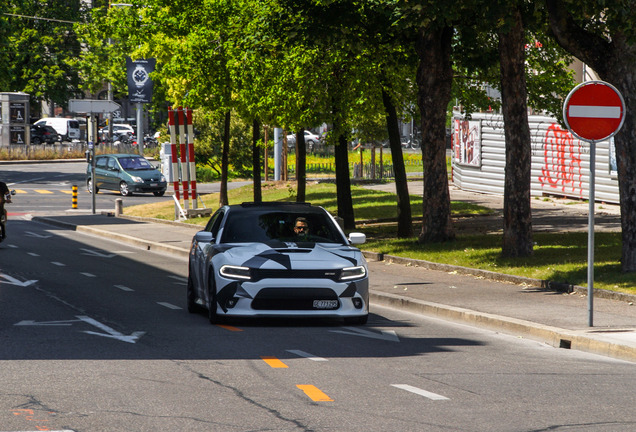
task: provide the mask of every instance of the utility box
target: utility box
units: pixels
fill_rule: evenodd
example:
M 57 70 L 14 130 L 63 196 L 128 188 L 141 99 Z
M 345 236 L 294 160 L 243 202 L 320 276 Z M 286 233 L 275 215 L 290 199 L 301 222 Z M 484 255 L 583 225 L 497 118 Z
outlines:
M 20 93 L 0 93 L 0 103 L 1 107 L 0 114 L 0 146 L 19 145 L 26 145 L 30 144 L 30 103 L 28 94 L 19 92 Z

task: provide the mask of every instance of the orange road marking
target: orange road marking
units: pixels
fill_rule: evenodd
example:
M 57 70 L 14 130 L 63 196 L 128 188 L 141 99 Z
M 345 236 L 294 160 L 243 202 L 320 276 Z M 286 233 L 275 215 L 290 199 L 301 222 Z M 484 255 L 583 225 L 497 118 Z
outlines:
M 316 387 L 312 385 L 297 385 L 297 387 L 303 391 L 308 397 L 314 401 L 318 402 L 329 401 L 334 401 L 330 397 Z
M 236 327 L 231 326 L 227 325 L 217 325 L 218 327 L 231 331 L 238 332 L 242 332 L 243 330 Z
M 41 194 L 51 194 L 54 193 L 48 190 L 35 189 L 34 191 Z
M 281 361 L 275 357 L 265 356 L 261 356 L 261 360 L 262 358 L 270 367 L 275 368 L 288 368 L 288 366 Z

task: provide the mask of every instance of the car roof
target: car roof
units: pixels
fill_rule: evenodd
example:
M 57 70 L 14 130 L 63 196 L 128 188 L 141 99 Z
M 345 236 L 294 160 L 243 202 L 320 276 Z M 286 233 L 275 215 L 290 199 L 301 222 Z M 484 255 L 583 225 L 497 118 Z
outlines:
M 129 154 L 117 153 L 115 154 L 104 154 L 98 155 L 95 157 L 106 156 L 119 158 L 122 157 L 140 157 L 144 158 L 145 157 L 138 154 Z
M 272 211 L 304 212 L 317 213 L 322 213 L 326 211 L 323 208 L 318 206 L 314 206 L 310 203 L 302 202 L 262 202 L 258 203 L 254 202 L 244 202 L 240 204 L 230 205 L 227 207 L 234 212 Z

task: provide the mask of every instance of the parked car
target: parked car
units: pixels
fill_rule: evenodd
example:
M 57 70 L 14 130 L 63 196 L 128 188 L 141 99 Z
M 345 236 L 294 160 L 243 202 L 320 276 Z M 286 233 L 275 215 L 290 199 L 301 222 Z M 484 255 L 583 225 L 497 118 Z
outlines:
M 78 121 L 74 119 L 57 117 L 49 117 L 38 120 L 33 124 L 42 126 L 47 125 L 53 127 L 60 136 L 62 141 L 80 140 L 80 126 Z
M 43 143 L 48 144 L 53 144 L 56 142 L 61 142 L 62 140 L 60 136 L 54 128 L 50 126 L 46 125 L 41 125 L 35 124 L 30 127 L 31 144 L 38 145 Z
M 307 151 L 312 152 L 318 145 L 322 143 L 321 137 L 309 131 L 305 130 L 304 133 L 306 147 Z M 296 134 L 288 134 L 287 137 L 287 142 L 288 148 L 295 148 L 296 144 Z
M 122 196 L 131 196 L 134 192 L 147 193 L 152 193 L 156 196 L 164 196 L 167 186 L 166 178 L 142 156 L 134 154 L 110 154 L 106 155 L 100 155 L 95 157 L 95 192 L 98 193 L 100 189 L 119 190 Z M 87 170 L 87 180 L 86 182 L 89 193 L 92 193 L 92 165 L 88 163 Z
M 210 322 L 214 323 L 225 317 L 308 317 L 341 318 L 352 324 L 365 324 L 368 318 L 369 308 L 368 273 L 367 264 L 360 250 L 352 245 L 363 244 L 367 238 L 361 233 L 353 233 L 347 238 L 332 216 L 323 208 L 304 203 L 246 203 L 221 207 L 210 219 L 205 228 L 194 236 L 191 246 L 187 290 L 187 306 L 189 312 L 194 313 L 201 309 L 206 310 Z M 300 229 L 303 224 L 309 229 Z

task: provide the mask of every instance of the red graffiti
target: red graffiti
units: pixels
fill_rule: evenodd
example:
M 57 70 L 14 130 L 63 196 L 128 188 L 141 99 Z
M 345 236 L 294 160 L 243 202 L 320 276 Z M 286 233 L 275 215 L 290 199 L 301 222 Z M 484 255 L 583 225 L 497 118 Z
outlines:
M 576 194 L 581 198 L 583 197 L 581 164 L 581 151 L 580 144 L 575 144 L 574 138 L 568 131 L 564 130 L 558 124 L 553 123 L 548 129 L 545 135 L 544 144 L 544 164 L 542 170 L 542 174 L 538 179 L 542 187 L 547 187 L 558 190 L 563 193 Z

